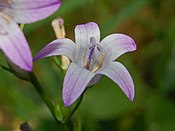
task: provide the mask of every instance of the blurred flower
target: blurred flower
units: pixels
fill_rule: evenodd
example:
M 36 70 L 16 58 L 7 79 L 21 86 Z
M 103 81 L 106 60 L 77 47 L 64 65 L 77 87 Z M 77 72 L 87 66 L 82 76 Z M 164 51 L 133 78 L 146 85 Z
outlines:
M 65 38 L 65 34 L 64 21 L 62 18 L 59 17 L 55 19 L 52 21 L 52 26 L 55 32 L 56 36 L 57 39 L 64 38 Z M 62 55 L 61 58 L 61 68 L 64 70 L 66 70 L 68 67 L 70 63 L 70 61 L 68 57 Z
M 105 75 L 112 79 L 122 90 L 132 102 L 134 98 L 134 86 L 133 81 L 129 73 L 125 67 L 121 63 L 113 61 L 121 55 L 127 52 L 136 50 L 136 45 L 133 39 L 126 35 L 122 34 L 112 34 L 106 37 L 100 42 L 100 31 L 98 25 L 93 22 L 76 26 L 75 31 L 75 44 L 72 40 L 65 38 L 59 39 L 52 42 L 45 47 L 35 56 L 34 60 L 37 60 L 41 58 L 50 56 L 59 55 L 64 55 L 70 58 L 72 62 L 69 66 L 64 79 L 63 88 L 63 99 L 65 106 L 69 106 L 78 99 L 78 97 L 82 94 L 86 87 L 94 84 L 100 79 L 102 75 Z
M 0 48 L 4 53 L 7 58 L 13 63 L 23 69 L 27 71 L 31 71 L 32 69 L 32 57 L 29 46 L 28 45 L 23 33 L 20 29 L 17 23 L 31 23 L 42 19 L 47 17 L 53 13 L 58 9 L 60 5 L 60 1 L 58 0 L 40 0 L 36 1 L 32 0 L 1 0 L 0 5 Z

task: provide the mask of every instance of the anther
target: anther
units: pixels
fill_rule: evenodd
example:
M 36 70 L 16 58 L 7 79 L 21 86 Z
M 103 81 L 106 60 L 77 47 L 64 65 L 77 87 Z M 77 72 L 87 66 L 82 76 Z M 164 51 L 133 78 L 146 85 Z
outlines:
M 92 71 L 92 72 L 96 72 L 101 66 L 103 62 L 105 54 L 103 52 L 102 57 L 98 64 Z

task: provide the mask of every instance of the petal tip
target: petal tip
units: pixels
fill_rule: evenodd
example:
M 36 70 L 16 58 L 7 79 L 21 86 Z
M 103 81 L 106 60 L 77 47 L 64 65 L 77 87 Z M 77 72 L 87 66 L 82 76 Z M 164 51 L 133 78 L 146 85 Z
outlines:
M 63 97 L 63 102 L 65 106 L 65 107 L 69 107 L 73 102 L 70 98 L 66 97 L 68 95 L 64 96 L 63 94 L 62 99 Z
M 127 95 L 130 101 L 133 102 L 134 100 L 135 95 L 134 90 L 133 91 L 128 94 L 130 95 Z M 134 88 L 133 87 L 133 89 L 134 89 Z
M 19 68 L 22 68 L 20 69 L 24 70 L 28 72 L 32 72 L 33 68 L 33 62 L 31 60 L 30 62 L 19 65 L 18 64 Z
M 65 108 L 66 107 L 68 107 L 72 104 L 70 102 L 64 101 Z
M 32 72 L 32 68 L 33 70 L 32 65 L 31 67 L 23 68 L 25 70 L 29 72 Z
M 128 45 L 128 50 L 131 51 L 135 51 L 137 48 L 137 46 L 134 40 L 133 38 L 132 40 L 132 38 L 128 36 L 129 39 L 125 39 L 127 40 L 129 44 Z
M 137 48 L 137 46 L 134 40 L 132 39 L 133 50 L 134 52 Z
M 88 25 L 93 25 L 98 26 L 97 23 L 93 22 L 89 22 L 85 24 Z
M 130 96 L 132 97 L 129 97 L 129 99 L 132 103 L 134 100 L 134 96 Z

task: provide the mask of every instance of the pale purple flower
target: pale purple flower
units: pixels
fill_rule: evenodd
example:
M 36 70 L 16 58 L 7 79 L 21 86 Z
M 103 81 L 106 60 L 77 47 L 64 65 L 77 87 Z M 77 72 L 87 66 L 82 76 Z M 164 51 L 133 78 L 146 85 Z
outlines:
M 13 63 L 23 69 L 27 71 L 31 71 L 32 69 L 32 57 L 29 46 L 28 45 L 23 33 L 20 29 L 17 23 L 24 23 L 22 24 L 31 23 L 40 20 L 47 17 L 53 13 L 59 8 L 60 4 L 61 4 L 59 0 L 0 0 L 0 50 L 2 50 L 7 58 Z
M 86 87 L 94 84 L 100 79 L 102 75 L 105 75 L 112 79 L 122 90 L 132 102 L 134 98 L 134 86 L 133 81 L 129 73 L 125 67 L 120 63 L 113 60 L 117 59 L 121 55 L 127 52 L 136 50 L 136 45 L 133 39 L 127 35 L 121 34 L 112 34 L 106 37 L 100 42 L 100 31 L 98 25 L 93 22 L 89 23 L 76 26 L 75 31 L 75 44 L 72 40 L 65 38 L 59 39 L 52 42 L 45 47 L 38 53 L 34 59 L 35 60 L 45 57 L 57 55 L 64 55 L 70 58 L 72 62 L 69 66 L 64 79 L 62 95 L 65 106 L 69 106 L 70 105 L 77 100 L 86 88 Z

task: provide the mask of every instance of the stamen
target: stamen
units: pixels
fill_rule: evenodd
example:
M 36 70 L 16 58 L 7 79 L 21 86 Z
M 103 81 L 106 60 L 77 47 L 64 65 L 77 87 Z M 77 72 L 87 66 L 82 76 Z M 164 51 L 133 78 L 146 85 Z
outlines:
M 87 68 L 88 65 L 89 67 L 88 60 L 89 59 L 86 59 L 86 63 L 83 68 Z
M 101 66 L 103 62 L 105 54 L 103 52 L 102 57 L 97 66 L 95 66 L 97 67 L 93 69 L 92 72 L 96 72 Z
M 89 66 L 91 63 L 94 52 L 95 48 L 95 45 L 94 45 L 89 48 L 91 49 L 90 52 L 88 60 Z

